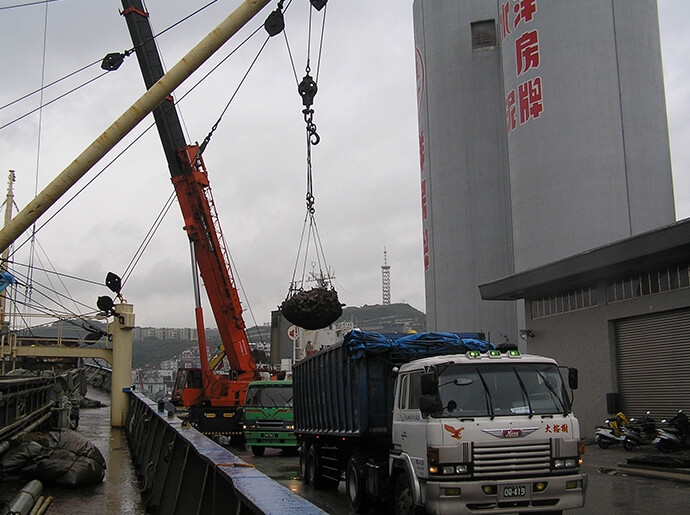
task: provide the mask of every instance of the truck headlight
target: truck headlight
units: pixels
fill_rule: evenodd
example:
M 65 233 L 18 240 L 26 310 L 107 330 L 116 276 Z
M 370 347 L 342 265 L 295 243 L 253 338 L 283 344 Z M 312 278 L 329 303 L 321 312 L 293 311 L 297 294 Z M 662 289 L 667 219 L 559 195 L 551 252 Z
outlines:
M 576 458 L 558 458 L 553 460 L 553 469 L 569 469 L 578 467 L 579 460 Z
M 465 474 L 468 472 L 468 468 L 466 464 L 452 464 L 448 465 L 443 465 L 441 469 L 443 475 Z
M 468 474 L 469 470 L 468 464 L 464 463 L 451 463 L 439 464 L 439 449 L 437 448 L 427 447 L 427 454 L 428 470 L 430 475 L 438 476 L 439 475 L 459 475 Z

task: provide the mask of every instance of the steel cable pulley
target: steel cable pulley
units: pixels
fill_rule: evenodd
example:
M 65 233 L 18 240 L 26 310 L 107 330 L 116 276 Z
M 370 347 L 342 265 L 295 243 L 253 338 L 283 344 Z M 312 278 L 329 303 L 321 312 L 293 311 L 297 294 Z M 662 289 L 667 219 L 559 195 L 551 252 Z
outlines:
M 309 57 L 308 56 L 305 76 L 298 85 L 298 91 L 304 107 L 303 112 L 306 129 L 306 212 L 293 275 L 286 298 L 280 307 L 282 315 L 290 322 L 305 329 L 314 330 L 328 327 L 342 315 L 342 305 L 332 284 L 330 271 L 326 261 L 315 218 L 315 198 L 313 192 L 312 167 L 312 147 L 318 144 L 320 140 L 316 125 L 313 120 L 314 112 L 312 105 L 318 89 L 316 80 L 310 75 Z M 319 11 L 326 5 L 325 0 L 313 0 L 311 5 Z M 311 246 L 313 249 L 314 259 L 311 263 L 312 270 L 307 273 Z M 310 281 L 316 285 L 307 291 L 305 284 Z M 301 268 L 301 277 L 296 276 L 299 268 Z

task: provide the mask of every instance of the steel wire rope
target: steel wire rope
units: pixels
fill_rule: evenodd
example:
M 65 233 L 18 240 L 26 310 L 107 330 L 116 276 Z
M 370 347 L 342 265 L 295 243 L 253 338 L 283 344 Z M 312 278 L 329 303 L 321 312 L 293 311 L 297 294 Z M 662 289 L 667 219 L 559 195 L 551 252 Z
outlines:
M 60 276 L 55 276 L 62 286 L 64 290 L 68 295 L 64 297 L 71 299 L 70 300 L 74 303 L 76 308 L 77 301 L 71 297 L 69 290 L 64 282 Z M 51 267 L 55 270 L 51 260 L 38 240 L 37 239 L 35 243 L 43 254 Z M 51 275 L 46 274 L 46 278 L 51 286 L 50 291 L 57 293 L 57 291 L 51 280 Z M 41 265 L 43 266 L 43 262 L 40 256 L 36 254 L 36 257 Z M 31 270 L 33 275 L 36 271 L 35 262 Z M 66 309 L 66 306 L 60 306 Z
M 38 162 L 40 154 L 40 131 L 42 115 L 42 108 L 93 82 L 109 72 L 107 71 L 60 96 L 47 103 L 43 103 L 43 93 L 48 86 L 56 84 L 62 80 L 96 64 L 99 60 L 72 73 L 48 85 L 44 85 L 38 90 L 4 106 L 3 108 L 13 104 L 37 92 L 40 92 L 41 98 L 39 107 L 12 121 L 0 127 L 0 129 L 4 128 L 38 110 L 40 110 L 41 116 L 39 120 L 39 139 L 38 144 L 36 174 L 39 168 Z M 30 262 L 29 269 L 31 274 L 34 267 L 33 261 L 34 257 L 33 245 L 36 240 L 36 233 L 43 227 L 89 185 L 111 164 L 140 138 L 136 138 L 131 144 L 105 167 L 90 181 L 74 195 L 58 210 L 45 222 L 38 229 L 35 223 L 32 226 L 31 236 L 18 247 L 21 248 L 26 242 L 30 241 L 32 249 L 30 252 Z M 212 0 L 212 1 L 198 9 L 162 31 L 153 37 L 153 39 L 179 25 L 218 1 Z M 45 61 L 47 26 L 48 15 L 47 2 L 40 2 L 46 4 L 44 23 L 44 38 L 43 53 L 42 82 L 44 82 L 45 74 Z M 34 282 L 29 276 L 25 286 L 25 297 L 31 300 L 31 293 L 34 288 Z M 136 46 L 122 54 L 126 57 L 135 51 Z M 154 125 L 152 124 L 138 137 L 140 137 Z M 73 298 L 71 302 L 76 302 Z
M 309 260 L 309 247 L 313 235 L 314 249 L 316 256 L 316 263 L 319 269 L 319 277 L 313 277 L 317 282 L 317 286 L 321 282 L 324 286 L 330 282 L 330 274 L 326 260 L 322 242 L 318 230 L 315 217 L 315 198 L 313 194 L 312 155 L 312 146 L 319 143 L 320 138 L 316 132 L 316 125 L 312 122 L 313 112 L 311 104 L 304 101 L 305 108 L 303 111 L 306 124 L 306 163 L 307 167 L 306 188 L 306 205 L 307 211 L 304 222 L 291 282 L 288 293 L 288 299 L 292 293 L 304 289 L 307 264 Z M 312 41 L 312 25 L 314 9 L 310 8 L 309 13 L 306 64 L 306 75 L 304 80 L 309 79 Z M 319 39 L 316 75 L 318 79 L 323 51 L 323 45 L 325 29 L 326 11 L 322 17 L 321 31 Z M 293 70 L 293 74 L 300 90 L 300 85 L 287 35 L 283 34 Z M 296 274 L 299 264 L 302 259 L 302 276 L 297 288 Z M 304 239 L 305 230 L 308 235 L 305 245 Z M 304 245 L 304 254 L 302 258 L 303 243 Z M 318 81 L 314 81 L 315 88 Z
M 36 267 L 33 268 L 41 272 L 51 273 L 58 276 L 83 282 L 95 285 L 102 285 L 102 282 L 82 278 L 69 274 L 58 272 L 54 270 L 50 270 Z M 8 261 L 6 262 L 15 266 L 29 266 L 23 263 L 12 261 Z
M 221 113 L 200 146 L 195 157 L 199 159 L 209 144 L 213 135 L 233 101 L 236 97 L 259 58 L 265 49 L 270 39 L 270 35 L 264 41 L 235 89 L 226 104 Z M 223 240 L 224 249 L 226 249 L 230 262 L 234 278 L 244 298 L 247 308 L 262 341 L 264 340 L 253 310 L 236 265 L 231 250 Z M 261 30 L 262 26 L 259 26 L 246 37 L 236 48 L 210 69 L 194 87 L 204 80 L 214 72 L 238 50 Z
M 30 267 L 28 271 L 29 275 L 29 279 L 26 284 L 25 289 L 25 296 L 30 299 L 33 288 L 32 278 L 35 255 L 36 229 L 35 219 L 31 226 L 29 260 Z M 43 110 L 39 110 L 38 130 L 36 142 L 35 182 L 34 187 L 34 197 L 38 192 L 42 131 Z M 45 78 L 47 43 L 48 13 L 48 4 L 45 4 L 44 17 L 43 51 L 42 54 L 41 79 L 41 84 L 44 84 Z M 43 91 L 41 91 L 39 104 L 43 104 Z
M 152 240 L 173 204 L 175 199 L 175 192 L 173 191 L 168 198 L 163 207 L 157 216 L 149 230 L 136 251 L 130 262 L 125 269 L 122 276 L 122 286 L 124 286 L 136 267 L 148 246 Z
M 70 198 L 42 224 L 36 228 L 31 237 L 28 238 L 17 247 L 13 247 L 11 255 L 13 255 L 28 242 L 44 227 L 81 193 L 89 186 L 107 169 L 140 139 L 155 125 L 154 121 L 109 162 L 92 178 Z M 142 243 L 126 269 L 127 274 L 125 280 L 129 278 L 135 267 L 173 203 L 174 195 L 173 191 L 152 227 L 147 234 L 146 243 Z M 203 76 L 186 92 L 175 102 L 175 106 L 195 89 L 254 35 L 259 32 L 260 26 L 215 66 Z M 266 40 L 261 48 L 231 99 L 234 97 L 266 45 Z M 158 34 L 154 38 L 189 18 L 217 1 L 213 1 Z M 242 291 L 244 290 L 240 279 L 231 256 L 229 256 Z M 247 300 L 248 308 L 257 328 L 258 326 L 249 303 Z M 230 101 L 223 112 L 227 111 Z
M 111 72 L 106 71 L 101 74 L 55 98 L 45 103 L 41 101 L 40 105 L 26 113 L 0 126 L 0 130 L 4 129 L 9 126 L 25 118 L 38 111 L 42 111 L 44 107 L 46 107 L 62 99 L 68 95 L 88 85 L 107 74 Z M 43 92 L 43 88 L 41 88 L 40 92 Z
M 74 303 L 93 310 L 91 306 L 76 300 L 71 297 L 71 295 L 66 295 L 58 291 L 51 283 L 49 287 L 36 280 L 31 278 L 35 284 L 55 295 L 69 300 Z M 21 284 L 21 279 L 28 280 L 29 276 L 20 272 L 13 275 L 20 278 L 19 284 Z M 54 302 L 73 316 L 79 316 L 79 314 L 73 312 L 58 302 Z M 36 292 L 47 298 L 51 298 L 41 291 Z M 92 281 L 88 281 L 93 284 L 101 284 Z M 66 273 L 61 275 L 66 276 Z M 45 270 L 43 271 L 47 272 L 49 271 Z
M 21 306 L 48 317 L 55 318 L 73 325 L 83 328 L 85 327 L 76 323 L 75 321 L 64 314 L 58 314 L 55 310 L 32 299 L 31 303 L 21 301 L 17 299 L 11 298 L 10 302 L 16 306 Z M 26 330 L 32 335 L 34 336 L 33 329 L 43 327 L 47 327 L 53 322 L 45 322 L 47 323 L 32 326 L 30 321 L 27 319 L 26 314 L 21 311 L 17 308 L 15 311 L 24 324 Z M 73 317 L 84 322 L 90 322 L 85 320 L 80 317 Z M 94 309 L 93 314 L 98 313 Z M 89 315 L 81 315 L 85 317 Z
M 41 1 L 27 2 L 29 3 L 11 5 L 7 6 L 0 7 L 0 10 L 6 10 L 10 9 L 26 7 L 43 4 L 47 4 L 53 2 L 58 1 L 60 0 L 39 0 Z
M 43 108 L 48 106 L 88 85 L 115 70 L 107 70 L 83 83 L 45 103 L 41 99 L 39 106 L 24 114 L 0 126 L 1 130 L 13 124 Z M 95 65 L 103 62 L 103 57 L 58 79 L 50 83 L 43 85 L 38 89 L 24 95 L 0 107 L 0 111 L 32 96 L 38 93 L 42 93 L 47 89 Z M 164 34 L 198 14 L 219 0 L 212 0 L 212 1 L 189 14 L 163 30 L 152 37 L 153 40 Z M 148 43 L 149 39 L 140 44 L 124 51 L 122 56 L 127 57 L 136 51 L 138 47 Z M 47 3 L 48 2 L 36 2 L 36 4 Z
M 79 195 L 136 143 L 151 129 L 155 126 L 155 120 L 136 137 L 122 150 L 86 183 L 48 218 L 40 225 L 36 229 L 35 234 L 42 229 L 51 221 Z M 175 102 L 176 106 L 183 100 L 203 82 L 224 62 L 229 58 L 257 32 L 260 28 L 255 31 L 230 52 L 224 59 L 203 76 L 187 91 L 183 94 Z M 14 246 L 10 255 L 14 255 L 17 251 L 30 241 L 29 237 L 18 246 Z M 174 198 L 174 190 L 165 204 L 169 206 L 162 209 L 167 213 Z M 132 260 L 126 269 L 129 270 Z M 127 277 L 131 276 L 132 269 Z M 137 264 L 139 259 L 136 259 Z

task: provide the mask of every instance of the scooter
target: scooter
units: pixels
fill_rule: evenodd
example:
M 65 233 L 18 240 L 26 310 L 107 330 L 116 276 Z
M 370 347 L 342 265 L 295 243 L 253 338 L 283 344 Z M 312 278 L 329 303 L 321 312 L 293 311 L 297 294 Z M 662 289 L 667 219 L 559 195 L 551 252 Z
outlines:
M 670 421 L 663 421 L 661 422 L 667 424 L 657 430 L 656 449 L 663 453 L 669 453 L 678 450 L 690 448 L 690 423 L 687 416 L 681 409 Z
M 647 412 L 642 420 L 630 419 L 630 426 L 623 427 L 622 432 L 624 436 L 624 440 L 623 445 L 626 450 L 631 451 L 640 446 L 652 444 L 657 437 L 657 433 L 655 421 L 651 416 L 651 412 Z
M 601 449 L 606 449 L 613 445 L 619 444 L 625 442 L 625 435 L 621 428 L 629 426 L 629 422 L 626 416 L 621 411 L 612 419 L 608 419 L 604 422 L 608 425 L 604 426 L 597 426 L 595 433 L 595 441 Z

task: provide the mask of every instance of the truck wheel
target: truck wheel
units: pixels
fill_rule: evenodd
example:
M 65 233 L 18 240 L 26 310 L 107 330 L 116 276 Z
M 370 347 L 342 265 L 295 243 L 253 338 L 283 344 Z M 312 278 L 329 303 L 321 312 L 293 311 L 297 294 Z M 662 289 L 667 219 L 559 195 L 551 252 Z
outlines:
M 299 452 L 299 470 L 300 478 L 305 484 L 309 485 L 308 455 L 307 455 L 309 447 L 306 443 L 300 447 Z
M 345 484 L 347 497 L 351 511 L 358 513 L 367 513 L 370 505 L 370 499 L 366 491 L 366 483 L 360 461 L 356 456 L 352 456 L 347 463 Z
M 313 488 L 318 489 L 323 488 L 323 479 L 320 473 L 320 462 L 317 447 L 313 445 L 308 448 L 306 463 L 308 482 Z
M 260 457 L 264 455 L 265 451 L 265 447 L 263 446 L 257 446 L 253 445 L 252 447 L 251 445 L 251 450 L 254 456 Z
M 396 482 L 394 503 L 394 511 L 395 515 L 417 515 L 422 513 L 422 509 L 414 504 L 414 501 L 412 489 L 410 481 L 406 473 L 401 473 L 398 477 Z

